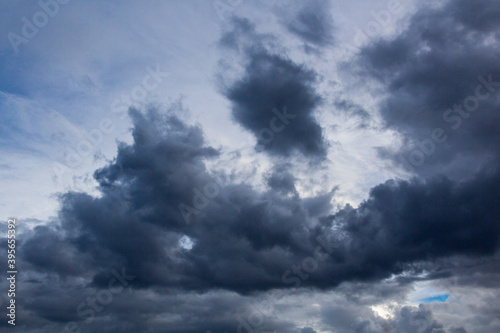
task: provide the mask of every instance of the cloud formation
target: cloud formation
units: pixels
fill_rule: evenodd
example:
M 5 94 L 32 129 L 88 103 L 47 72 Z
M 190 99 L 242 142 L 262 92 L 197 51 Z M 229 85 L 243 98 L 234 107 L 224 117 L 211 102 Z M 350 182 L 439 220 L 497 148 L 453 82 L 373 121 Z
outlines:
M 310 1 L 305 5 L 302 6 L 289 17 L 283 18 L 283 23 L 288 31 L 300 38 L 306 45 L 310 45 L 318 47 L 325 47 L 333 44 L 334 40 L 334 28 L 333 19 L 329 13 L 330 7 L 329 1 L 319 0 Z
M 257 33 L 251 20 L 233 18 L 218 44 L 238 59 L 242 72 L 221 74 L 226 81 L 223 89 L 233 120 L 256 137 L 258 150 L 271 156 L 263 174 L 261 188 L 236 179 L 224 169 L 209 168 L 209 161 L 218 161 L 222 152 L 210 146 L 200 125 L 191 125 L 176 114 L 177 109 L 131 109 L 132 142 L 119 144 L 116 157 L 93 174 L 97 187 L 97 195 L 74 190 L 60 194 L 60 215 L 54 220 L 24 231 L 19 242 L 19 262 L 25 272 L 20 283 L 25 296 L 19 299 L 19 318 L 31 318 L 19 327 L 26 332 L 54 332 L 74 321 L 83 331 L 122 332 L 223 332 L 248 327 L 289 333 L 340 332 L 395 332 L 462 333 L 475 330 L 448 323 L 456 317 L 437 317 L 438 306 L 449 307 L 452 314 L 459 302 L 410 306 L 403 304 L 414 282 L 448 281 L 451 276 L 458 281 L 455 286 L 472 286 L 481 290 L 474 297 L 476 321 L 486 316 L 492 322 L 469 324 L 479 332 L 497 332 L 498 253 L 500 238 L 498 104 L 500 6 L 494 1 L 455 0 L 438 7 L 422 7 L 412 17 L 407 28 L 393 37 L 367 44 L 350 64 L 355 65 L 363 82 L 376 83 L 387 92 L 378 108 L 387 127 L 403 135 L 405 146 L 399 150 L 381 149 L 380 153 L 399 162 L 401 156 L 411 162 L 411 152 L 419 148 L 425 159 L 410 180 L 388 180 L 374 187 L 358 206 L 334 207 L 338 187 L 327 188 L 305 197 L 293 168 L 295 153 L 320 164 L 326 160 L 328 147 L 316 113 L 324 100 L 316 86 L 319 74 L 292 58 L 274 35 Z M 319 48 L 331 46 L 334 40 L 327 1 L 315 1 L 280 23 L 303 42 Z M 369 116 L 363 107 L 341 95 L 334 104 L 365 120 Z M 399 303 L 386 318 L 377 315 L 372 308 L 389 304 L 388 299 Z M 88 304 L 109 292 L 113 300 L 94 309 Z M 110 289 L 119 280 L 124 288 Z M 265 298 L 277 296 L 270 305 Z M 447 291 L 452 300 L 458 295 Z
M 233 24 L 233 29 L 227 32 L 221 39 L 221 46 L 236 48 L 243 53 L 245 62 L 243 76 L 230 85 L 225 92 L 227 98 L 231 101 L 233 118 L 243 127 L 253 133 L 257 140 L 259 148 L 272 155 L 283 156 L 289 156 L 294 152 L 299 152 L 306 156 L 324 158 L 326 154 L 326 145 L 323 139 L 322 129 L 315 118 L 314 111 L 321 102 L 321 98 L 315 90 L 316 73 L 302 65 L 297 64 L 283 54 L 272 52 L 264 46 L 263 40 L 271 37 L 255 33 L 255 27 L 245 19 L 234 19 Z
M 402 157 L 414 167 L 413 171 L 427 175 L 445 171 L 454 177 L 463 177 L 472 172 L 478 171 L 477 164 L 497 163 L 500 119 L 498 112 L 500 88 L 500 70 L 498 66 L 500 22 L 498 18 L 498 3 L 490 1 L 459 0 L 446 2 L 442 7 L 424 7 L 412 17 L 407 28 L 392 39 L 382 39 L 366 46 L 359 54 L 358 67 L 364 78 L 374 80 L 383 86 L 387 92 L 387 96 L 380 105 L 381 114 L 387 126 L 395 129 L 405 136 L 404 147 L 395 156 L 399 164 Z M 433 138 L 435 129 L 440 133 Z
M 426 182 L 416 180 L 399 182 L 389 181 L 372 189 L 370 197 L 356 209 L 347 207 L 332 216 L 330 202 L 334 193 L 305 199 L 287 194 L 294 190 L 291 174 L 274 172 L 269 179 L 270 191 L 259 192 L 244 184 L 220 184 L 212 197 L 204 195 L 206 186 L 215 182 L 204 165 L 204 159 L 217 157 L 217 151 L 205 145 L 200 128 L 188 126 L 174 116 L 163 116 L 152 110 L 144 115 L 132 110 L 134 145 L 120 145 L 116 160 L 94 174 L 102 195 L 97 198 L 81 193 L 67 193 L 62 196 L 61 225 L 37 227 L 32 237 L 25 241 L 23 258 L 39 271 L 58 273 L 61 277 L 91 274 L 94 285 L 104 287 L 110 278 L 109 270 L 124 267 L 135 274 L 134 287 L 160 286 L 177 289 L 205 291 L 220 288 L 242 293 L 300 286 L 331 288 L 345 281 L 383 279 L 402 272 L 411 264 L 459 254 L 472 256 L 491 255 L 497 250 L 500 228 L 496 222 L 500 216 L 495 194 L 500 180 L 497 172 L 485 172 L 466 182 L 456 183 L 443 177 Z M 190 251 L 180 247 L 180 238 L 188 236 L 194 244 Z M 189 206 L 190 225 L 183 219 L 179 204 Z

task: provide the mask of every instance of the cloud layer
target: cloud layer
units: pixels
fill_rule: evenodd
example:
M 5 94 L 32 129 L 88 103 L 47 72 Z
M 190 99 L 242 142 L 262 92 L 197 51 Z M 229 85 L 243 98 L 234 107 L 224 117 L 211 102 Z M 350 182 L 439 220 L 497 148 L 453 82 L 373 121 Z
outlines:
M 177 332 L 274 331 L 296 333 L 333 332 L 426 332 L 430 333 L 497 332 L 498 256 L 500 236 L 499 103 L 500 5 L 493 1 L 455 0 L 431 7 L 422 5 L 398 34 L 367 43 L 345 68 L 359 78 L 359 84 L 377 88 L 384 93 L 377 107 L 386 127 L 401 136 L 403 147 L 379 147 L 380 156 L 412 171 L 411 179 L 382 179 L 358 206 L 338 205 L 338 186 L 327 186 L 307 196 L 300 185 L 308 182 L 297 175 L 297 164 L 322 165 L 331 155 L 324 134 L 331 129 L 321 124 L 318 115 L 327 98 L 318 87 L 321 75 L 282 43 L 279 34 L 260 33 L 250 19 L 232 17 L 217 44 L 226 53 L 219 69 L 219 88 L 228 104 L 232 120 L 255 137 L 257 144 L 252 156 L 266 158 L 260 186 L 231 173 L 233 160 L 216 169 L 224 148 L 216 148 L 200 124 L 195 125 L 178 115 L 186 111 L 176 102 L 167 109 L 158 106 L 128 111 L 132 122 L 131 141 L 119 143 L 115 158 L 93 173 L 97 192 L 66 191 L 59 196 L 60 208 L 58 217 L 21 232 L 18 259 L 24 273 L 20 283 L 24 296 L 18 298 L 22 332 L 55 332 L 72 325 L 85 332 Z M 278 20 L 288 37 L 327 53 L 335 46 L 334 26 L 328 1 L 314 1 L 311 6 L 297 6 Z M 441 286 L 450 297 L 444 304 L 410 304 L 409 293 L 425 282 Z M 348 96 L 338 96 L 335 108 L 358 109 L 358 104 Z M 462 286 L 475 287 L 468 297 Z M 311 173 L 310 182 L 321 182 Z

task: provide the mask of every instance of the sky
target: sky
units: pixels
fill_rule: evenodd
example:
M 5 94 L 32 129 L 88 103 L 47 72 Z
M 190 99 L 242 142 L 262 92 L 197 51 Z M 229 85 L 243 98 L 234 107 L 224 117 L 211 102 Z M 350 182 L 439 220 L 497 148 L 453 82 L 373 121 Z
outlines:
M 290 333 L 495 333 L 500 331 L 500 0 L 331 0 L 287 1 L 235 0 L 98 1 L 58 0 L 21 1 L 0 1 L 0 270 L 9 278 L 9 259 L 15 259 L 15 280 L 0 279 L 1 330 L 31 333 L 61 332 Z M 15 224 L 15 253 L 12 245 L 12 220 Z

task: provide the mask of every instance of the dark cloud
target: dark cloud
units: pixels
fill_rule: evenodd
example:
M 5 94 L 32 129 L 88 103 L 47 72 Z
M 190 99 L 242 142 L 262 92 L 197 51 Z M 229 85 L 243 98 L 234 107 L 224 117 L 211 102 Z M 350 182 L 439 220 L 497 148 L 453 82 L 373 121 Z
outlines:
M 317 332 L 313 329 L 309 327 L 305 327 L 307 328 L 303 328 L 300 332 L 301 333 L 315 333 Z
M 450 329 L 450 331 L 448 332 L 453 333 L 467 333 L 467 331 L 462 327 L 458 327 L 460 328 L 454 328 Z
M 282 54 L 269 51 L 264 45 L 261 36 L 254 31 L 254 27 L 245 20 L 237 19 L 233 21 L 233 30 L 225 34 L 220 41 L 222 46 L 240 49 L 244 54 L 244 74 L 227 88 L 225 93 L 232 104 L 232 116 L 242 126 L 254 134 L 258 141 L 259 148 L 273 155 L 282 156 L 288 156 L 293 152 L 299 152 L 308 157 L 325 157 L 327 147 L 323 140 L 322 129 L 315 119 L 314 112 L 322 100 L 314 88 L 317 74 L 303 66 L 297 64 Z
M 476 166 L 492 160 L 499 150 L 500 117 L 498 111 L 499 103 L 500 83 L 484 83 L 489 81 L 500 82 L 500 69 L 498 65 L 500 28 L 500 5 L 497 1 L 452 0 L 439 8 L 424 8 L 413 16 L 407 29 L 392 39 L 376 41 L 360 51 L 359 63 L 364 79 L 372 78 L 386 86 L 388 96 L 380 106 L 381 113 L 387 125 L 403 133 L 406 139 L 404 148 L 399 152 L 407 161 L 417 149 L 420 156 L 413 157 L 416 172 L 427 174 L 445 172 L 459 178 L 478 170 Z M 443 130 L 439 137 L 447 137 L 441 142 L 435 142 L 432 136 L 435 129 Z
M 233 115 L 236 121 L 255 135 L 264 150 L 276 155 L 288 156 L 294 151 L 298 151 L 307 156 L 325 156 L 326 150 L 321 128 L 317 123 L 312 113 L 321 100 L 312 87 L 315 77 L 313 73 L 287 59 L 280 56 L 264 53 L 250 54 L 250 61 L 246 68 L 246 76 L 228 91 L 227 95 L 233 104 Z
M 356 209 L 346 208 L 335 215 L 333 221 L 341 224 L 348 237 L 347 266 L 361 278 L 366 278 L 390 271 L 396 272 L 402 264 L 457 254 L 477 256 L 494 254 L 498 247 L 500 236 L 500 227 L 497 222 L 500 215 L 496 196 L 500 183 L 500 175 L 496 172 L 482 174 L 466 182 L 456 183 L 445 178 L 438 178 L 425 182 L 416 180 L 399 182 L 389 181 L 372 189 L 369 198 Z
M 372 253 L 362 266 L 366 268 L 370 264 L 391 266 L 392 259 L 399 266 L 398 251 L 404 252 L 405 260 L 420 261 L 441 256 L 460 255 L 493 255 L 497 249 L 499 237 L 496 220 L 499 213 L 494 193 L 500 189 L 498 174 L 498 129 L 500 122 L 497 111 L 500 86 L 487 81 L 500 81 L 500 71 L 496 60 L 499 55 L 498 43 L 500 21 L 493 19 L 500 10 L 498 2 L 461 0 L 448 2 L 437 8 L 422 7 L 411 19 L 408 28 L 395 37 L 377 41 L 362 49 L 357 60 L 363 79 L 373 79 L 384 86 L 388 95 L 380 105 L 380 111 L 388 127 L 396 129 L 404 135 L 405 148 L 395 153 L 386 149 L 380 150 L 381 154 L 394 159 L 399 163 L 413 164 L 412 170 L 428 179 L 405 182 L 390 181 L 373 188 L 369 198 L 355 210 L 345 209 L 336 215 L 335 220 L 345 220 L 347 233 L 353 237 L 352 246 L 367 248 L 366 253 Z M 425 158 L 421 165 L 411 163 L 411 156 L 416 152 Z M 467 111 L 474 102 L 478 102 L 476 111 Z M 426 267 L 429 271 L 438 266 L 435 262 Z M 458 104 L 464 104 L 461 110 L 453 111 Z M 386 258 L 375 259 L 383 253 L 388 254 Z M 484 284 L 491 278 L 486 276 Z M 440 134 L 434 135 L 436 128 Z
M 450 4 L 449 8 L 458 21 L 471 30 L 483 32 L 490 32 L 492 31 L 498 33 L 498 28 L 500 24 L 498 20 L 500 16 L 500 7 L 495 1 L 481 0 L 474 1 L 466 0 L 456 0 L 454 4 Z
M 267 183 L 270 188 L 280 193 L 287 194 L 291 194 L 298 195 L 295 185 L 296 178 L 287 170 L 289 166 L 285 165 L 275 165 L 271 173 L 267 177 Z
M 121 145 L 115 161 L 94 173 L 102 194 L 99 198 L 80 193 L 68 193 L 62 196 L 61 226 L 57 228 L 43 227 L 26 240 L 23 259 L 38 270 L 56 273 L 61 277 L 78 275 L 85 271 L 92 276 L 94 287 L 104 287 L 111 277 L 109 271 L 123 267 L 136 276 L 132 286 L 141 288 L 155 286 L 198 291 L 222 288 L 244 293 L 275 288 L 286 288 L 296 285 L 331 288 L 345 281 L 360 279 L 381 279 L 403 271 L 406 264 L 459 254 L 475 256 L 492 254 L 498 247 L 499 228 L 496 222 L 500 216 L 496 196 L 500 179 L 497 173 L 486 173 L 459 185 L 443 177 L 432 181 L 388 182 L 373 188 L 369 199 L 357 209 L 347 207 L 330 218 L 332 192 L 312 198 L 302 199 L 296 195 L 290 197 L 279 194 L 293 189 L 292 175 L 275 170 L 270 179 L 271 191 L 259 192 L 244 184 L 219 184 L 207 172 L 203 160 L 217 155 L 217 151 L 205 146 L 200 128 L 187 126 L 175 116 L 163 116 L 154 110 L 142 115 L 132 110 L 134 145 Z M 305 278 L 294 270 L 318 249 L 317 237 L 323 237 L 336 246 L 335 250 L 324 244 L 331 256 Z M 194 243 L 192 250 L 186 250 L 178 245 L 182 236 L 188 236 Z M 183 220 L 180 203 L 190 207 L 186 214 L 191 224 Z
M 458 267 L 442 272 L 441 262 L 452 262 L 456 264 L 486 261 L 476 273 L 482 286 L 497 287 L 498 266 L 487 262 L 498 253 L 500 234 L 498 147 L 498 103 L 494 96 L 482 102 L 480 109 L 465 119 L 459 131 L 447 132 L 450 137 L 439 153 L 429 157 L 430 165 L 455 164 L 453 177 L 435 175 L 406 181 L 391 180 L 372 188 L 368 198 L 355 209 L 348 205 L 334 214 L 331 202 L 336 189 L 304 199 L 296 191 L 296 178 L 286 164 L 275 164 L 266 176 L 267 189 L 260 191 L 245 183 L 230 182 L 225 174 L 210 172 L 205 164 L 208 159 L 218 159 L 219 151 L 206 145 L 201 128 L 187 124 L 170 112 L 131 110 L 133 144 L 120 143 L 116 158 L 93 175 L 98 184 L 99 196 L 70 191 L 61 195 L 59 221 L 24 231 L 18 259 L 25 275 L 20 283 L 26 296 L 19 302 L 20 315 L 33 319 L 23 331 L 58 330 L 69 321 L 79 322 L 84 331 L 213 332 L 234 330 L 244 312 L 253 311 L 247 301 L 266 291 L 303 287 L 344 290 L 354 303 L 376 304 L 376 300 L 401 292 L 374 288 L 372 284 L 405 272 L 409 280 L 446 278 L 453 274 L 459 275 L 464 286 L 476 277 Z M 477 77 L 500 79 L 497 42 L 498 36 L 498 2 L 459 0 L 438 9 L 424 8 L 413 17 L 407 30 L 393 39 L 377 42 L 361 51 L 359 62 L 365 77 L 374 78 L 387 87 L 388 97 L 380 108 L 386 124 L 404 134 L 409 143 L 424 139 L 436 127 L 450 126 L 441 116 L 453 104 L 463 101 L 475 90 Z M 231 103 L 234 120 L 262 141 L 265 128 L 273 140 L 261 142 L 263 150 L 274 156 L 287 157 L 296 152 L 319 160 L 327 155 L 322 131 L 313 114 L 322 100 L 313 88 L 317 75 L 265 43 L 274 37 L 256 34 L 254 26 L 244 19 L 233 19 L 233 30 L 225 34 L 219 44 L 244 56 L 244 73 L 224 90 Z M 320 309 L 323 325 L 340 332 L 466 332 L 462 327 L 449 328 L 437 321 L 427 306 L 400 308 L 392 319 L 377 318 L 369 308 L 338 304 Z M 129 273 L 134 279 L 92 323 L 87 323 L 73 311 L 90 296 L 107 289 L 116 271 Z M 312 328 L 267 316 L 263 329 L 294 333 L 316 332 Z M 314 45 L 317 19 L 304 15 L 296 33 Z M 348 283 L 366 283 L 356 292 L 350 292 Z M 463 162 L 468 156 L 478 161 L 473 167 Z M 193 248 L 182 247 L 181 239 L 190 239 Z M 376 293 L 368 302 L 361 294 Z M 404 287 L 406 282 L 402 276 L 397 282 Z M 488 315 L 494 319 L 498 311 L 490 311 Z M 344 108 L 357 109 L 344 103 Z
M 286 191 L 294 189 L 291 175 L 275 173 L 270 179 L 271 189 L 266 192 L 257 192 L 245 184 L 222 184 L 210 175 L 203 162 L 218 155 L 217 151 L 204 145 L 203 135 L 198 127 L 188 126 L 176 117 L 153 111 L 142 114 L 132 109 L 131 114 L 134 124 L 132 145 L 120 144 L 116 160 L 94 173 L 102 196 L 96 198 L 87 194 L 70 192 L 61 196 L 60 227 L 40 227 L 26 240 L 22 259 L 39 271 L 55 273 L 62 277 L 77 276 L 85 273 L 92 276 L 93 286 L 104 287 L 111 277 L 110 270 L 124 268 L 135 275 L 134 287 L 162 286 L 175 289 L 204 290 L 220 288 L 246 292 L 284 286 L 280 274 L 311 250 L 310 230 L 318 221 L 318 217 L 327 216 L 332 208 L 329 202 L 333 193 L 303 200 L 296 196 L 284 197 L 272 188 L 280 187 Z M 182 236 L 188 236 L 195 243 L 191 251 L 183 250 L 179 244 Z M 183 212 L 180 208 L 181 204 L 188 208 Z
M 79 252 L 77 248 L 72 244 L 71 239 L 65 238 L 65 232 L 57 225 L 47 225 L 34 227 L 33 231 L 25 233 L 27 241 L 23 242 L 22 246 L 26 261 L 32 265 L 30 268 L 39 271 L 47 271 L 60 272 L 64 275 L 71 276 L 84 275 L 89 264 L 92 264 L 92 258 L 86 256 Z
M 331 201 L 335 191 L 307 199 L 283 195 L 292 189 L 293 178 L 285 166 L 276 166 L 270 176 L 276 182 L 269 191 L 259 192 L 244 184 L 224 184 L 214 178 L 205 167 L 204 160 L 217 157 L 217 151 L 205 145 L 202 132 L 198 127 L 188 126 L 176 117 L 151 110 L 144 114 L 132 110 L 134 144 L 120 144 L 116 159 L 95 173 L 101 195 L 97 197 L 75 192 L 66 193 L 61 198 L 60 223 L 36 228 L 25 236 L 20 259 L 33 281 L 29 292 L 53 281 L 67 281 L 59 287 L 51 289 L 41 288 L 46 292 L 23 303 L 23 308 L 47 322 L 81 321 L 72 310 L 78 305 L 68 299 L 85 300 L 88 295 L 105 289 L 113 277 L 112 270 L 123 270 L 134 277 L 127 292 L 116 296 L 117 301 L 128 295 L 130 302 L 117 302 L 105 312 L 117 319 L 132 308 L 132 301 L 141 302 L 141 298 L 132 294 L 154 289 L 171 295 L 224 289 L 246 294 L 278 288 L 303 287 L 331 288 L 348 281 L 375 281 L 412 269 L 416 263 L 463 254 L 472 258 L 494 254 L 498 246 L 500 211 L 496 194 L 500 179 L 497 172 L 486 172 L 466 182 L 457 183 L 441 177 L 432 181 L 388 182 L 374 188 L 368 200 L 355 209 L 348 207 L 333 215 Z M 235 313 L 230 311 L 225 318 L 204 313 L 198 320 L 209 324 L 214 330 L 227 329 Z M 136 317 L 126 319 L 131 333 L 149 315 L 147 308 Z M 195 211 L 190 217 L 190 224 L 186 224 L 179 209 L 183 202 Z M 268 327 L 282 327 L 284 332 L 300 330 L 289 324 L 271 321 Z M 193 249 L 187 250 L 180 246 L 180 239 L 185 235 L 193 241 Z M 198 328 L 185 327 L 177 332 L 199 332 Z M 110 330 L 116 329 L 116 322 L 107 322 Z M 207 191 L 207 184 L 220 184 Z M 370 327 L 360 322 L 360 329 Z
M 319 0 L 314 1 L 309 1 L 301 7 L 300 6 L 299 10 L 289 17 L 283 19 L 283 23 L 290 32 L 297 36 L 307 44 L 311 44 L 317 47 L 322 47 L 332 45 L 334 41 L 334 35 L 333 37 L 334 28 L 333 19 L 329 13 L 330 7 L 329 1 Z

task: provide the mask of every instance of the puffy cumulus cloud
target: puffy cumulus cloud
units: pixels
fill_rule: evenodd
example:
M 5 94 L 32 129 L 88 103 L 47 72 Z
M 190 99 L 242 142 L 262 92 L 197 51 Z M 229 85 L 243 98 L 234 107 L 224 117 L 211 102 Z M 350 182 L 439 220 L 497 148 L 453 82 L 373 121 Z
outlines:
M 456 0 L 447 2 L 441 6 L 428 7 L 424 5 L 411 19 L 407 28 L 401 33 L 392 38 L 379 40 L 361 50 L 357 63 L 364 79 L 373 79 L 386 89 L 387 95 L 379 108 L 387 126 L 396 129 L 405 136 L 404 147 L 395 155 L 402 156 L 414 167 L 416 172 L 426 174 L 445 172 L 459 178 L 476 171 L 478 165 L 486 163 L 498 155 L 500 117 L 498 112 L 500 87 L 500 69 L 498 65 L 500 38 L 499 2 L 495 1 Z M 389 156 L 395 156 L 393 152 L 384 151 Z
M 86 289 L 104 290 L 113 278 L 112 269 L 134 276 L 130 283 L 132 290 L 164 290 L 169 293 L 229 290 L 244 294 L 276 288 L 304 287 L 331 288 L 347 281 L 362 280 L 379 280 L 401 272 L 414 263 L 458 254 L 474 256 L 491 254 L 497 249 L 499 230 L 497 223 L 499 213 L 495 195 L 499 180 L 497 174 L 478 177 L 459 185 L 443 178 L 430 183 L 414 182 L 388 182 L 373 189 L 370 198 L 357 209 L 348 207 L 331 216 L 331 200 L 335 191 L 312 198 L 301 198 L 297 195 L 288 196 L 293 180 L 291 174 L 274 170 L 268 191 L 259 192 L 244 184 L 222 183 L 204 167 L 204 160 L 217 157 L 217 151 L 205 145 L 201 128 L 187 125 L 177 117 L 151 110 L 143 114 L 132 109 L 134 143 L 130 145 L 120 144 L 116 159 L 95 173 L 101 195 L 97 197 L 71 192 L 61 196 L 60 224 L 37 227 L 25 237 L 20 258 L 27 269 L 31 271 L 38 286 L 46 284 L 53 280 L 79 281 L 78 299 L 82 299 Z M 61 310 L 76 304 L 66 302 L 64 297 L 47 307 L 36 301 L 23 303 L 26 309 L 49 321 L 73 320 L 74 312 Z M 185 235 L 194 242 L 189 251 L 178 244 Z M 60 294 L 71 295 L 63 287 L 52 289 L 51 298 Z M 188 206 L 189 225 L 182 216 L 181 203 Z M 207 184 L 217 185 L 207 192 Z
M 308 157 L 325 158 L 327 146 L 323 139 L 322 129 L 314 115 L 314 111 L 322 100 L 314 88 L 316 73 L 293 61 L 280 52 L 274 52 L 267 47 L 265 41 L 274 37 L 258 34 L 255 30 L 255 26 L 245 19 L 234 19 L 232 29 L 224 34 L 220 41 L 221 47 L 239 50 L 243 55 L 244 67 L 243 74 L 227 87 L 224 92 L 232 105 L 232 115 L 235 121 L 254 135 L 257 140 L 257 148 L 275 156 L 289 156 L 294 152 L 298 152 Z
M 372 189 L 369 198 L 356 209 L 348 206 L 326 219 L 322 219 L 322 223 L 315 228 L 316 239 L 324 241 L 326 251 L 331 255 L 305 283 L 321 287 L 333 287 L 345 281 L 361 280 L 365 281 L 382 279 L 405 272 L 416 274 L 424 272 L 434 272 L 436 267 L 435 260 L 463 256 L 477 262 L 482 258 L 491 258 L 497 252 L 500 238 L 500 227 L 497 222 L 500 217 L 496 194 L 500 185 L 499 171 L 485 172 L 467 181 L 457 183 L 442 176 L 426 181 L 415 180 L 407 181 L 389 181 Z M 288 271 L 285 275 L 287 283 L 299 285 L 300 273 Z
M 380 329 L 374 332 L 386 332 L 429 333 L 445 333 L 468 332 L 462 327 L 455 327 L 447 328 L 437 320 L 429 308 L 421 304 L 417 307 L 405 306 L 399 309 L 393 318 L 386 320 L 382 320 L 378 319 L 376 324 L 368 323 L 368 321 L 363 321 L 364 325 L 377 325 Z M 372 332 L 364 329 L 363 325 L 360 330 L 356 330 L 356 332 Z
M 395 320 L 391 321 L 389 325 L 393 326 L 396 332 L 405 332 L 412 333 L 410 332 L 435 333 L 445 333 L 445 331 L 442 324 L 437 321 L 434 317 L 431 311 L 421 304 L 418 308 L 410 307 L 403 307 L 399 313 Z
M 84 193 L 68 192 L 61 196 L 60 224 L 36 227 L 25 240 L 22 259 L 37 272 L 57 273 L 61 277 L 92 276 L 93 286 L 105 287 L 110 278 L 110 270 L 125 267 L 127 272 L 135 272 L 134 287 L 159 286 L 192 290 L 205 290 L 217 288 L 246 292 L 284 286 L 281 276 L 286 269 L 313 250 L 313 228 L 331 212 L 330 200 L 333 193 L 305 199 L 287 196 L 287 191 L 293 189 L 293 180 L 289 173 L 280 174 L 278 170 L 270 179 L 270 191 L 258 192 L 244 184 L 225 183 L 207 171 L 204 161 L 219 155 L 215 149 L 205 146 L 200 127 L 188 126 L 175 116 L 151 110 L 144 114 L 132 109 L 133 129 L 133 145 L 120 144 L 116 159 L 103 168 L 96 171 L 94 176 L 99 185 L 100 196 L 94 197 Z M 192 249 L 186 250 L 179 245 L 180 239 L 186 236 L 193 241 Z M 286 190 L 277 192 L 276 187 Z
M 373 266 L 373 272 L 383 267 L 394 267 L 404 261 L 421 260 L 457 254 L 484 255 L 493 255 L 498 248 L 500 232 L 500 227 L 497 222 L 500 217 L 496 196 L 500 183 L 500 174 L 496 171 L 482 173 L 470 180 L 458 183 L 441 176 L 426 182 L 416 180 L 395 182 L 389 181 L 372 189 L 369 198 L 356 209 L 348 207 L 342 210 L 334 216 L 333 220 L 341 224 L 349 238 L 352 253 L 361 258 L 360 272 Z
M 322 314 L 324 322 L 328 327 L 340 333 L 346 333 L 350 332 L 361 333 L 381 333 L 379 332 L 394 333 L 404 332 L 411 333 L 444 333 L 467 332 L 463 327 L 452 326 L 447 327 L 438 320 L 427 306 L 421 304 L 417 307 L 413 306 L 398 306 L 390 318 L 384 318 L 377 316 L 368 308 L 358 304 L 351 303 L 334 306 L 325 307 Z

